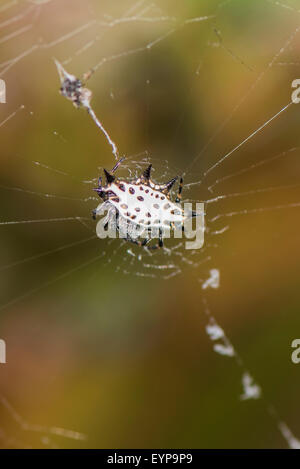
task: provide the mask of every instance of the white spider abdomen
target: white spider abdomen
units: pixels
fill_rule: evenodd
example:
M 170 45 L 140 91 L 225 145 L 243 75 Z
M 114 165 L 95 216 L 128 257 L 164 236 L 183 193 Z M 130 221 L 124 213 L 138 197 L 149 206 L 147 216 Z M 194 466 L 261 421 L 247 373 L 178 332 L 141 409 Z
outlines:
M 164 228 L 168 226 L 172 223 L 179 224 L 183 223 L 184 218 L 183 211 L 179 205 L 174 203 L 162 192 L 154 189 L 147 185 L 140 183 L 128 183 L 120 180 L 118 183 L 112 183 L 110 189 L 114 195 L 109 195 L 109 202 L 116 207 L 122 217 L 129 221 L 145 227 L 157 227 Z

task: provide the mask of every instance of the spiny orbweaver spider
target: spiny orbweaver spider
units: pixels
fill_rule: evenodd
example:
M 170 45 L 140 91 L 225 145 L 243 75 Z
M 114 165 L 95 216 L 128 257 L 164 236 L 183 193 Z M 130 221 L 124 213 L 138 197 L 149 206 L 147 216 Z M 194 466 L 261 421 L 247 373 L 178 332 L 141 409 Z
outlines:
M 197 204 L 197 211 L 191 210 L 191 203 L 186 203 L 183 210 L 180 204 L 183 185 L 183 181 L 181 177 L 177 197 L 173 203 L 169 193 L 179 176 L 173 178 L 165 184 L 155 184 L 150 177 L 152 165 L 150 164 L 140 177 L 130 181 L 120 180 L 113 175 L 124 159 L 122 157 L 110 172 L 104 169 L 106 185 L 102 185 L 102 177 L 99 178 L 98 187 L 94 189 L 103 201 L 93 212 L 93 219 L 107 212 L 106 216 L 100 220 L 97 226 L 97 234 L 100 238 L 115 237 L 117 231 L 120 237 L 139 246 L 146 246 L 153 238 L 158 238 L 158 243 L 147 247 L 152 250 L 163 247 L 163 238 L 170 238 L 170 231 L 173 230 L 175 238 L 182 238 L 183 231 L 188 238 L 194 237 L 198 232 L 197 243 L 186 243 L 188 249 L 202 247 L 204 239 L 204 212 L 202 203 Z M 197 230 L 193 230 L 191 220 L 194 216 L 201 221 L 197 224 Z
M 170 230 L 174 230 L 174 238 L 182 238 L 183 231 L 188 239 L 196 235 L 196 242 L 186 243 L 186 249 L 201 248 L 204 241 L 204 208 L 202 203 L 196 205 L 199 210 L 193 211 L 190 204 L 186 203 L 183 210 L 180 204 L 183 181 L 181 177 L 178 193 L 174 203 L 170 200 L 169 192 L 179 177 L 175 177 L 165 184 L 155 184 L 150 178 L 152 164 L 144 171 L 141 177 L 131 181 L 119 180 L 113 174 L 125 158 L 121 158 L 110 172 L 104 170 L 107 184 L 103 187 L 101 177 L 98 186 L 95 190 L 103 201 L 93 212 L 93 217 L 107 212 L 106 216 L 97 223 L 97 235 L 101 238 L 111 237 L 115 238 L 118 231 L 120 237 L 140 246 L 146 246 L 151 239 L 158 238 L 157 245 L 147 246 L 149 250 L 163 247 L 163 238 L 170 238 Z M 90 90 L 84 87 L 83 82 L 65 70 L 59 62 L 55 60 L 61 83 L 60 93 L 74 104 L 76 108 L 82 107 L 86 109 L 96 124 L 105 135 L 115 157 L 118 158 L 118 150 L 116 145 L 97 117 L 90 104 L 92 94 Z M 192 223 L 187 222 L 196 217 L 196 232 L 192 228 Z M 93 72 L 91 71 L 84 75 L 83 80 L 87 81 Z

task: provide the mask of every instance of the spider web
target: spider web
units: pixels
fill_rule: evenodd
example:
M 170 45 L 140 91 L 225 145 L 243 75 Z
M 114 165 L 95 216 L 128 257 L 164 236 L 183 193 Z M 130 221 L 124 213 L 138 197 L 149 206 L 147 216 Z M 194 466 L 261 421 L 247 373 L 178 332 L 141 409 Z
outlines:
M 7 84 L 7 104 L 1 104 L 0 128 L 3 153 L 1 234 L 2 238 L 2 288 L 0 337 L 7 341 L 7 364 L 1 365 L 1 441 L 3 447 L 82 446 L 113 447 L 180 446 L 195 447 L 266 446 L 300 448 L 296 390 L 298 378 L 290 362 L 290 344 L 299 329 L 297 284 L 299 185 L 297 176 L 299 151 L 298 107 L 291 102 L 291 84 L 299 72 L 299 9 L 297 2 L 257 1 L 187 2 L 177 6 L 167 1 L 86 2 L 62 0 L 11 1 L 1 2 L 0 41 L 2 48 L 0 76 Z M 91 212 L 99 203 L 92 190 L 103 167 L 113 167 L 116 153 L 110 142 L 115 142 L 119 154 L 127 157 L 118 174 L 136 178 L 151 161 L 154 181 L 164 182 L 179 174 L 184 174 L 184 201 L 205 202 L 205 243 L 201 250 L 185 250 L 184 240 L 166 240 L 164 248 L 157 253 L 117 240 L 98 240 Z M 115 410 L 118 385 L 132 396 L 136 391 L 123 376 L 122 366 L 141 385 L 145 360 L 151 380 L 162 380 L 162 388 L 174 392 L 176 398 L 164 402 L 163 391 L 156 393 L 159 411 L 167 403 L 171 412 L 155 416 L 168 433 L 166 437 L 151 430 L 136 434 L 135 427 L 145 419 L 145 412 L 126 395 Z M 78 78 L 90 73 L 86 86 L 93 92 L 90 115 L 75 108 L 58 94 L 59 84 L 54 58 Z M 169 427 L 170 417 L 190 430 L 174 435 Z M 206 381 L 209 391 L 195 400 L 191 388 L 201 392 L 201 382 Z M 161 359 L 155 348 L 165 357 L 170 354 L 172 358 L 165 363 L 173 373 L 157 365 Z M 209 343 L 201 331 L 206 332 L 220 360 L 209 354 Z M 178 345 L 167 333 L 169 328 L 180 338 Z M 138 413 L 136 420 L 127 425 L 129 412 Z M 208 408 L 199 430 L 195 421 Z M 228 358 L 237 365 L 224 371 Z M 188 374 L 182 356 L 192 364 Z M 156 402 L 145 392 L 143 402 Z M 185 383 L 179 394 L 177 378 Z M 278 360 L 282 377 L 275 375 Z M 83 373 L 90 360 L 92 372 Z M 105 434 L 108 421 L 114 428 Z M 149 306 L 141 296 L 149 294 Z M 112 424 L 106 408 L 113 412 Z M 185 398 L 193 403 L 193 413 Z M 113 433 L 119 422 L 121 430 Z

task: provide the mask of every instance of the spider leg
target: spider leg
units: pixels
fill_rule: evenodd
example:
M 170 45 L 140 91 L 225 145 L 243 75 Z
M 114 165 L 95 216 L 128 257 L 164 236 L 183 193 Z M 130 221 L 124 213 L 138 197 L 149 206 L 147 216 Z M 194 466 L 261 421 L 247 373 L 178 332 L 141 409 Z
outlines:
M 160 227 L 159 232 L 159 236 L 158 243 L 154 245 L 150 246 L 147 246 L 147 249 L 152 250 L 154 250 L 159 249 L 163 247 L 163 244 L 162 231 Z
M 138 241 L 134 239 L 127 235 L 127 238 L 126 236 L 125 240 L 134 244 L 140 247 L 142 247 L 146 245 L 150 240 L 149 238 L 146 238 L 142 241 Z
M 145 247 L 150 250 L 154 250 L 159 249 L 163 247 L 162 231 L 163 230 L 159 229 L 159 239 L 157 244 L 151 246 L 147 246 L 147 245 L 151 239 L 150 237 L 146 238 L 142 241 L 133 239 L 128 235 L 127 234 L 126 240 L 140 247 Z
M 125 159 L 125 157 L 121 157 L 123 158 L 120 158 L 118 162 L 115 165 L 110 172 L 113 173 L 114 173 Z
M 175 203 L 179 203 L 181 201 L 183 185 L 183 178 L 181 177 L 179 185 L 179 187 L 176 199 L 175 198 Z

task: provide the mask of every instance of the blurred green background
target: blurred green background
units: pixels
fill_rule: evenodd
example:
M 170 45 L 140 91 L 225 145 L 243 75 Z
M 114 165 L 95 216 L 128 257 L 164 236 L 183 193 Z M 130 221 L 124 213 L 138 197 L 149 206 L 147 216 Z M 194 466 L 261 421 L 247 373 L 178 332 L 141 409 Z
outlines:
M 295 104 L 207 176 L 202 183 L 184 191 L 185 197 L 201 202 L 222 194 L 252 192 L 248 195 L 231 197 L 207 205 L 208 231 L 204 249 L 195 254 L 192 265 L 175 255 L 158 252 L 150 258 L 143 252 L 143 263 L 126 252 L 129 247 L 137 257 L 139 248 L 95 239 L 80 243 L 96 234 L 93 220 L 1 225 L 1 274 L 0 337 L 7 342 L 7 365 L 0 364 L 0 391 L 27 423 L 63 427 L 84 433 L 88 438 L 83 441 L 53 437 L 53 444 L 61 447 L 134 448 L 283 448 L 288 446 L 265 408 L 271 403 L 296 436 L 300 438 L 299 407 L 300 366 L 291 363 L 291 340 L 300 337 L 299 252 L 299 208 L 254 212 L 208 222 L 212 217 L 230 212 L 300 202 L 298 148 L 276 159 L 280 153 L 299 146 L 299 107 Z M 91 78 L 87 86 L 93 91 L 92 107 L 126 157 L 132 172 L 147 154 L 157 180 L 186 172 L 185 183 L 199 182 L 208 168 L 291 101 L 291 82 L 300 76 L 300 35 L 295 32 L 300 20 L 299 1 L 285 3 L 257 0 L 207 1 L 201 0 L 141 2 L 115 1 L 52 0 L 47 2 L 20 1 L 7 8 L 9 1 L 0 2 L 0 76 L 7 85 L 7 104 L 0 104 L 1 166 L 1 221 L 34 220 L 81 216 L 89 218 L 96 205 L 91 181 L 100 175 L 102 167 L 113 167 L 114 161 L 106 140 L 84 110 L 78 111 L 58 93 L 59 81 L 53 58 L 63 61 L 68 71 L 80 77 L 104 57 L 108 59 Z M 264 400 L 240 402 L 242 372 L 233 359 L 215 354 L 204 330 L 208 320 L 203 311 L 201 282 L 209 276 L 210 267 L 220 269 L 220 289 L 204 291 L 211 311 L 238 351 L 248 369 L 263 389 Z M 22 430 L 8 410 L 0 405 L 1 447 L 44 446 L 43 434 Z M 142 266 L 144 261 L 151 264 L 178 263 L 181 273 L 165 280 L 166 272 Z M 216 186 L 213 195 L 207 188 L 217 180 L 233 173 L 239 173 Z M 152 21 L 123 20 L 138 13 Z M 169 32 L 168 36 L 149 49 L 144 47 Z M 213 15 L 206 21 L 184 22 L 188 19 Z M 229 226 L 224 234 L 216 236 L 211 232 Z M 25 107 L 4 122 L 21 104 Z M 199 158 L 194 159 L 217 132 Z M 108 21 L 124 18 L 108 27 Z M 57 195 L 49 198 L 35 193 Z M 140 47 L 141 52 L 126 54 Z M 254 164 L 253 170 L 240 172 Z M 119 173 L 129 176 L 126 168 Z M 154 277 L 135 275 L 151 273 Z M 27 263 L 20 260 L 36 257 Z

